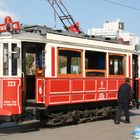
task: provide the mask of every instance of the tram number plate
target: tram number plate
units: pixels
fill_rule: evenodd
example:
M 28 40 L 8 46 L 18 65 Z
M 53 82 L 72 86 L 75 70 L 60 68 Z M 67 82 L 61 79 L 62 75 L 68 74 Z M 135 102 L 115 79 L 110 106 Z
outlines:
M 16 82 L 14 81 L 7 81 L 7 86 L 10 87 L 15 87 L 16 86 Z

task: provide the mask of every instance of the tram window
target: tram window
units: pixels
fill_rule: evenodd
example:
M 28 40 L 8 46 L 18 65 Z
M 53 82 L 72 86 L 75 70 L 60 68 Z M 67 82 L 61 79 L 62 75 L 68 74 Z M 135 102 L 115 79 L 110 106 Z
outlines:
M 105 66 L 106 62 L 105 64 L 106 58 L 106 54 L 102 52 L 88 51 L 86 51 L 85 54 L 85 62 L 86 76 L 93 76 L 104 77 L 106 73 L 106 68 Z
M 133 54 L 132 64 L 132 68 L 133 76 L 134 78 L 138 77 L 138 56 L 134 55 Z
M 37 64 L 37 76 L 40 77 L 44 76 L 45 72 L 44 74 L 45 70 L 45 51 L 41 48 L 39 48 L 38 53 L 36 58 Z
M 81 74 L 81 53 L 80 51 L 64 50 L 59 50 L 59 55 L 58 53 L 59 57 L 59 64 L 58 68 L 59 66 L 58 70 L 59 68 L 59 74 Z
M 26 75 L 35 75 L 36 71 L 36 55 L 33 53 L 26 53 Z
M 117 56 L 113 55 L 110 55 L 109 58 L 109 74 L 112 75 L 124 75 L 124 56 L 119 56 L 115 55 Z
M 67 57 L 63 56 L 59 56 L 59 73 L 62 74 L 67 74 Z
M 13 56 L 16 54 L 12 53 L 12 65 L 11 63 L 12 67 L 12 75 L 17 75 L 17 58 Z M 17 44 L 12 44 L 12 52 L 14 52 L 17 47 Z
M 8 74 L 9 76 L 9 63 L 8 50 L 8 43 L 4 43 L 3 46 L 3 75 L 7 76 Z

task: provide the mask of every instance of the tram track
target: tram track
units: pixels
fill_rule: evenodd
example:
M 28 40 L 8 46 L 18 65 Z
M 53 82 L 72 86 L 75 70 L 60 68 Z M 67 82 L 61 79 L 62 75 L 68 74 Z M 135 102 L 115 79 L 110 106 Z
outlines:
M 10 123 L 12 122 L 8 123 L 7 123 L 0 125 L 0 136 L 2 136 L 6 134 L 19 133 L 29 132 L 34 131 L 38 131 L 44 126 L 41 126 L 40 122 L 34 122 L 26 123 L 28 122 L 24 123 L 18 124 L 15 122 Z
M 54 128 L 67 126 L 71 125 L 75 125 L 73 123 L 71 124 L 63 125 L 65 124 L 59 125 L 54 125 L 56 126 L 50 125 L 44 125 L 39 122 L 34 122 L 35 121 L 28 123 L 28 122 L 20 124 L 18 124 L 15 122 L 6 123 L 2 125 L 0 125 L 0 136 L 5 136 L 16 133 L 26 133 L 34 131 L 39 131 L 41 129 Z M 80 120 L 82 121 L 77 124 L 79 124 L 83 123 L 92 122 L 88 120 L 90 119 L 83 119 L 85 120 Z M 100 117 L 97 119 L 96 117 L 96 120 L 91 120 L 93 121 L 102 120 L 103 118 L 104 117 Z
M 40 122 L 40 120 L 31 119 L 33 118 L 29 115 L 29 117 L 28 119 L 18 123 L 16 122 L 9 122 L 1 124 L 0 125 L 0 134 L 4 134 L 19 133 L 29 132 L 34 131 L 38 131 L 43 128 L 53 128 L 70 125 L 78 124 L 83 123 L 96 121 L 105 119 L 109 119 L 112 118 L 113 115 L 115 110 L 110 108 L 103 108 L 105 109 L 95 110 L 90 110 L 69 112 L 65 113 L 61 112 L 55 114 L 53 113 L 48 115 L 49 117 L 48 122 L 42 118 Z
M 11 134 L 18 133 L 26 133 L 34 131 L 38 131 L 42 129 L 48 129 L 62 127 L 71 125 L 75 125 L 85 123 L 97 121 L 106 120 L 113 119 L 113 118 L 112 114 L 111 116 L 93 116 L 95 117 L 88 116 L 84 117 L 86 118 L 82 118 L 76 123 L 64 123 L 56 125 L 49 125 L 45 124 L 47 125 L 41 123 L 40 121 L 34 120 L 23 121 L 22 123 L 12 122 L 1 124 L 0 125 L 0 137 L 3 136 L 3 137 Z M 135 108 L 132 109 L 135 110 Z

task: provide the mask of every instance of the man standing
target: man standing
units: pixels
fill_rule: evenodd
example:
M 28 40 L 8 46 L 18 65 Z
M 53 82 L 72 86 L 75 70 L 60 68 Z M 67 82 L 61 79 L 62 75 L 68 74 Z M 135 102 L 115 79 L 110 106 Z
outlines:
M 124 111 L 125 115 L 125 123 L 130 123 L 129 110 L 129 104 L 132 103 L 132 89 L 129 83 L 130 81 L 129 77 L 128 79 L 127 77 L 125 80 L 125 83 L 121 85 L 120 86 L 118 92 L 118 106 L 117 111 L 115 117 L 114 123 L 117 124 L 121 123 L 120 122 L 120 118 L 123 111 Z

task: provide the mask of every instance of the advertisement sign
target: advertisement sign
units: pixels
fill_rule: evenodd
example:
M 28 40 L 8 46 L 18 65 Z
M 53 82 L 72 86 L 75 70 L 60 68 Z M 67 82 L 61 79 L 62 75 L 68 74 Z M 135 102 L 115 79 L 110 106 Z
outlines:
M 13 22 L 11 17 L 10 16 L 6 16 L 4 20 L 4 24 L 0 24 L 0 33 L 5 32 L 9 32 L 16 31 L 20 30 L 20 25 L 19 21 Z

